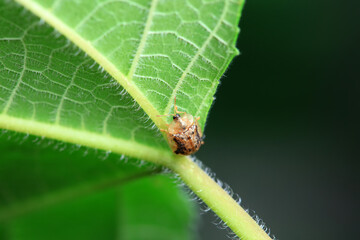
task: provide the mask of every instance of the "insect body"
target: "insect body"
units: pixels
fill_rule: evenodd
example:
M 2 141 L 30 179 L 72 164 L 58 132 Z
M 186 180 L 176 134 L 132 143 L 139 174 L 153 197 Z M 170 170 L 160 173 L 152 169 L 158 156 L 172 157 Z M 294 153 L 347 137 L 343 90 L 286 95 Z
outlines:
M 190 114 L 184 112 L 177 112 L 176 99 L 175 97 L 174 104 L 174 114 L 170 114 L 173 116 L 173 120 L 168 126 L 168 130 L 160 130 L 166 132 L 168 141 L 169 144 L 174 153 L 184 155 L 190 155 L 198 151 L 201 146 L 204 142 L 202 140 L 202 135 L 201 130 L 198 123 L 199 117 L 197 119 Z M 166 114 L 161 116 L 167 116 Z M 183 115 L 178 114 L 183 113 Z

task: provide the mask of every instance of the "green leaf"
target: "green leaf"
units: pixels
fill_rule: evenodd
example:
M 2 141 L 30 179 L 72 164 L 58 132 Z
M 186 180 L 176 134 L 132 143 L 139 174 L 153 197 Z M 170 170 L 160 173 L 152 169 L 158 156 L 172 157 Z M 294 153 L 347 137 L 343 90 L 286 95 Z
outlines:
M 40 20 L 13 3 L 2 0 L 0 6 L 0 40 L 0 127 L 47 137 L 128 155 L 168 166 L 174 157 L 158 128 L 165 128 L 165 120 L 156 114 L 171 112 L 173 100 L 176 94 L 179 110 L 201 117 L 201 123 L 203 127 L 219 79 L 236 52 L 235 43 L 238 31 L 237 25 L 242 1 L 237 2 L 227 1 L 118 1 L 43 1 L 18 1 L 44 19 L 67 37 L 66 39 Z M 69 39 L 94 58 L 96 62 L 74 46 Z M 104 67 L 110 75 L 104 73 L 97 63 Z M 111 76 L 121 83 L 120 87 Z
M 162 155 L 169 154 L 169 149 L 157 129 L 150 129 L 151 122 L 148 117 L 159 127 L 164 126 L 163 118 L 155 117 L 160 113 L 169 113 L 176 93 L 179 109 L 200 117 L 203 125 L 215 91 L 219 78 L 236 52 L 234 45 L 238 30 L 236 26 L 240 13 L 240 4 L 229 1 L 215 3 L 163 1 L 146 1 L 140 2 L 121 1 L 97 3 L 96 1 L 24 1 L 23 4 L 51 24 L 90 55 L 112 75 L 132 96 L 136 102 L 126 94 L 120 95 L 123 91 L 111 77 L 98 71 L 98 66 L 90 58 L 85 56 L 66 39 L 60 36 L 40 20 L 32 16 L 19 7 L 14 7 L 12 3 L 1 2 L 1 26 L 8 26 L 0 29 L 1 59 L 0 126 L 17 131 L 22 131 L 135 156 L 158 161 L 167 157 Z M 135 111 L 139 104 L 142 109 Z
M 219 78 L 237 52 L 234 46 L 238 31 L 237 25 L 242 1 L 237 2 L 227 1 L 214 2 L 210 1 L 102 1 L 54 1 L 48 0 L 28 1 L 18 1 L 52 25 L 69 39 L 64 38 L 37 18 L 12 3 L 2 0 L 0 4 L 0 26 L 7 26 L 0 29 L 0 127 L 39 135 L 116 152 L 153 161 L 159 163 L 169 162 L 172 155 L 158 129 L 151 127 L 154 122 L 159 127 L 165 127 L 165 121 L 157 114 L 171 112 L 174 96 L 178 99 L 179 110 L 201 117 L 200 125 L 204 125 Z M 95 59 L 97 63 L 77 49 L 68 39 L 72 41 Z M 120 83 L 121 87 L 107 74 L 102 72 L 97 62 Z M 130 93 L 131 98 L 124 90 Z
M 169 153 L 167 144 L 157 129 L 153 127 L 153 123 L 135 101 L 107 74 L 101 71 L 96 63 L 78 49 L 65 38 L 61 36 L 50 27 L 19 6 L 1 1 L 0 9 L 0 26 L 8 26 L 0 29 L 0 112 L 0 126 L 10 129 L 63 140 L 77 144 L 83 144 L 93 147 L 115 151 L 140 158 L 145 155 L 160 159 L 161 152 Z
M 167 176 L 157 175 L 158 169 L 153 166 L 140 166 L 134 159 L 128 158 L 120 160 L 119 156 L 72 145 L 42 139 L 21 134 L 7 133 L 0 136 L 0 149 L 1 153 L 0 170 L 0 239 L 8 240 L 17 239 L 87 239 L 121 239 L 125 240 L 146 239 L 193 239 L 193 232 L 190 227 L 193 223 L 195 211 L 193 204 L 189 201 L 184 193 Z M 147 237 L 142 236 L 146 232 Z

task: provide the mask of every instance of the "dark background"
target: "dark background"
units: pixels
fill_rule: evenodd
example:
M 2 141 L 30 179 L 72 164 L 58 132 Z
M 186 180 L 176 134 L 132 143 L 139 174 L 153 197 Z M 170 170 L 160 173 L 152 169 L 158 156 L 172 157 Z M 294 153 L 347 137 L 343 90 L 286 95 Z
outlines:
M 360 81 L 359 66 L 360 21 L 356 18 L 360 15 L 359 1 L 309 0 L 279 0 L 275 1 L 263 0 L 247 0 L 240 25 L 241 31 L 238 44 L 241 54 L 233 62 L 222 80 L 207 122 L 205 144 L 196 156 L 216 172 L 219 178 L 230 185 L 234 191 L 241 196 L 243 206 L 255 211 L 264 221 L 278 239 L 327 239 L 355 239 L 360 234 L 359 223 L 359 134 Z M 224 234 L 224 230 L 217 229 L 210 223 L 215 219 L 212 213 L 205 213 L 202 218 L 200 229 L 201 239 L 228 239 Z

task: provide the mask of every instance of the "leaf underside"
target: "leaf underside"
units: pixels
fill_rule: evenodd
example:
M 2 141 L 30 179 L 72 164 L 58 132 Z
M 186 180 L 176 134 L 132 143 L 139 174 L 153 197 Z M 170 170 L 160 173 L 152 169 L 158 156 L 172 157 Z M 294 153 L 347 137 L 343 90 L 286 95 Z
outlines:
M 36 12 L 41 15 L 45 12 L 50 14 L 64 23 L 72 32 L 63 32 L 67 35 L 75 34 L 89 42 L 95 49 L 118 69 L 126 79 L 116 79 L 120 81 L 128 81 L 135 85 L 157 111 L 162 114 L 168 113 L 173 104 L 174 95 L 178 100 L 179 109 L 203 118 L 202 124 L 205 121 L 218 81 L 237 51 L 234 44 L 238 31 L 237 25 L 240 13 L 240 1 L 186 1 L 182 0 L 162 1 L 157 0 L 91 1 L 84 0 L 78 1 L 35 0 L 25 5 L 38 4 L 43 9 Z

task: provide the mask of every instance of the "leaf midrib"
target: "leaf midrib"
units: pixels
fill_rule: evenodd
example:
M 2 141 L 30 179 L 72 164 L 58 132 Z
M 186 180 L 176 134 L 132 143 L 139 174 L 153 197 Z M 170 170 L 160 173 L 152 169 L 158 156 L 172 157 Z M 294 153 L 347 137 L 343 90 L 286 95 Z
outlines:
M 145 26 L 140 43 L 137 49 L 137 51 L 129 71 L 128 76 L 129 79 L 133 79 L 131 78 L 133 77 L 139 62 L 140 57 L 145 47 L 146 42 L 148 35 L 152 22 L 154 14 L 154 12 L 158 2 L 158 0 L 152 0 L 150 9 L 149 10 L 148 15 Z
M 172 152 L 168 150 L 152 147 L 135 141 L 113 137 L 109 135 L 86 131 L 87 130 L 80 130 L 59 125 L 41 122 L 30 119 L 24 119 L 7 115 L 8 114 L 0 114 L 0 127 L 3 128 L 15 131 L 22 132 L 59 140 L 75 144 L 78 144 L 86 146 L 129 156 L 145 160 L 157 164 L 167 166 L 171 163 L 174 157 Z

